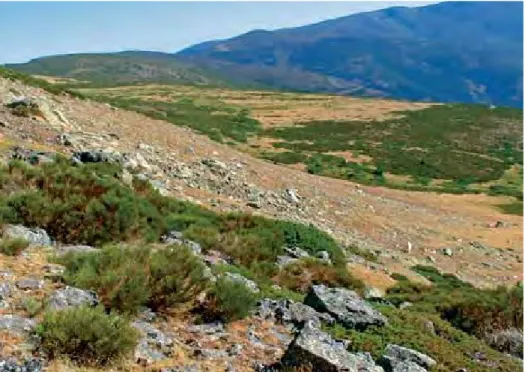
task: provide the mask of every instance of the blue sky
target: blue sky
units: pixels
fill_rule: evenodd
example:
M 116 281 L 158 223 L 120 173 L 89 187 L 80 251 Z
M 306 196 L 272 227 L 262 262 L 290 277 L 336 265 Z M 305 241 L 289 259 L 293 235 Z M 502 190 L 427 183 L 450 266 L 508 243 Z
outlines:
M 85 52 L 103 52 L 135 49 L 174 52 L 190 45 L 204 41 L 231 37 L 255 29 L 273 29 L 303 25 L 354 13 L 401 5 L 410 6 L 422 6 L 433 2 L 395 2 L 0 2 L 0 63 L 15 63 L 46 55 Z

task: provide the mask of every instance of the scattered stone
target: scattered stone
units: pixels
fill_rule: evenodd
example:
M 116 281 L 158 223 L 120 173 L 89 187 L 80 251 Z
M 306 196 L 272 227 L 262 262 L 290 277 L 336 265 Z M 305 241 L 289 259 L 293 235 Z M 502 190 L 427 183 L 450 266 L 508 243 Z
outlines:
M 249 279 L 248 279 L 241 275 L 237 273 L 226 272 L 225 274 L 225 278 L 234 282 L 242 283 L 244 285 L 250 290 L 254 293 L 259 293 L 260 291 L 256 283 Z
M 405 301 L 403 302 L 399 305 L 399 309 L 403 310 L 408 308 L 414 305 L 411 302 Z
M 0 300 L 3 300 L 10 297 L 12 294 L 12 288 L 10 284 L 8 283 L 3 282 L 1 283 L 0 284 Z
M 0 360 L 0 372 L 39 372 L 43 370 L 42 361 L 35 359 L 31 359 L 22 363 L 18 363 L 14 360 Z
M 224 324 L 220 322 L 213 322 L 215 323 L 210 323 L 197 325 L 193 325 L 187 328 L 187 331 L 194 333 L 206 335 L 210 335 L 214 334 L 215 335 L 219 334 L 221 335 L 225 334 L 225 331 Z
M 222 253 L 222 252 L 214 250 L 209 250 L 206 255 L 202 256 L 205 263 L 212 266 L 219 265 L 224 265 L 228 264 L 232 262 L 231 258 Z
M 436 262 L 435 258 L 431 256 L 427 256 L 427 260 L 430 262 L 434 263 Z
M 436 333 L 435 327 L 433 322 L 429 320 L 425 320 L 424 325 L 425 329 L 431 334 L 435 335 Z
M 22 225 L 6 225 L 3 229 L 3 238 L 14 239 L 19 238 L 28 241 L 31 245 L 36 246 L 40 246 L 44 247 L 53 245 L 49 236 L 45 230 L 40 228 L 29 228 Z
M 398 364 L 406 365 L 402 368 L 410 367 L 410 364 L 414 364 L 424 369 L 429 369 L 436 365 L 436 361 L 427 355 L 414 350 L 393 344 L 388 344 L 385 350 L 385 353 L 380 362 L 380 363 L 385 369 L 385 371 L 405 371 L 418 370 L 411 367 L 414 369 L 397 369 Z
M 282 268 L 291 264 L 299 262 L 299 259 L 288 256 L 278 256 L 276 261 L 276 265 L 280 268 Z
M 118 163 L 122 160 L 118 154 L 112 152 L 100 150 L 95 150 L 91 151 L 80 151 L 73 153 L 72 160 L 77 163 Z
M 303 367 L 311 368 L 312 371 L 349 371 L 372 372 L 382 372 L 382 368 L 377 366 L 374 362 L 369 353 L 351 353 L 346 350 L 345 344 L 334 340 L 327 334 L 321 331 L 308 322 L 295 338 L 289 346 L 281 360 L 281 364 L 286 367 Z
M 17 288 L 21 289 L 22 290 L 35 290 L 40 289 L 43 287 L 44 281 L 33 278 L 29 278 L 25 279 L 17 280 L 16 284 Z
M 334 324 L 335 322 L 333 317 L 326 313 L 320 313 L 311 307 L 307 305 L 289 300 L 274 300 L 266 298 L 260 301 L 257 308 L 256 314 L 264 319 L 271 319 L 279 323 L 297 328 L 302 327 L 306 322 L 310 322 L 316 325 L 320 325 L 321 321 L 328 324 Z
M 223 350 L 211 349 L 203 349 L 199 348 L 194 350 L 194 356 L 200 359 L 210 360 L 227 358 L 228 357 L 228 353 L 227 352 Z
M 384 292 L 377 288 L 373 287 L 366 287 L 364 291 L 364 298 L 368 300 L 379 299 L 383 299 L 385 295 Z
M 26 149 L 17 146 L 12 149 L 11 158 L 16 160 L 20 160 L 30 164 L 35 165 L 45 163 L 53 162 L 55 155 L 50 152 L 44 152 Z
M 143 366 L 149 365 L 155 362 L 169 358 L 173 352 L 172 347 L 174 344 L 174 340 L 170 337 L 148 323 L 141 321 L 135 321 L 131 325 L 140 332 L 143 336 L 139 341 L 135 351 L 136 362 Z
M 169 232 L 161 237 L 161 242 L 165 244 L 176 245 L 185 245 L 189 247 L 193 252 L 193 253 L 197 255 L 201 255 L 202 249 L 200 244 L 191 240 L 183 238 L 183 233 L 175 230 Z
M 44 278 L 46 278 L 54 281 L 58 281 L 62 280 L 66 269 L 63 265 L 55 264 L 47 264 L 43 267 L 44 273 Z
M 446 256 L 452 256 L 453 254 L 453 252 L 451 248 L 443 248 L 442 250 L 442 254 Z
M 331 263 L 331 260 L 329 252 L 325 251 L 319 251 L 316 255 L 317 258 L 328 263 Z
M 290 256 L 293 258 L 297 258 L 298 259 L 310 257 L 309 253 L 306 251 L 298 247 L 284 247 L 284 251 Z
M 95 292 L 91 291 L 84 290 L 77 288 L 68 286 L 63 289 L 59 289 L 53 292 L 48 301 L 48 306 L 52 309 L 57 310 L 61 310 L 69 307 L 84 306 L 88 306 L 93 307 L 98 305 L 99 301 L 97 296 Z
M 298 195 L 297 196 L 297 191 L 294 189 L 286 189 L 285 191 L 285 195 L 287 200 L 293 203 L 299 203 L 300 201 L 300 199 Z
M 0 331 L 4 331 L 12 333 L 18 335 L 22 335 L 22 334 L 31 332 L 36 325 L 35 320 L 11 314 L 2 314 L 0 317 Z
M 366 329 L 369 326 L 383 326 L 387 324 L 387 320 L 381 313 L 374 309 L 369 305 L 354 292 L 343 288 L 330 288 L 324 285 L 313 285 L 305 299 L 304 304 L 308 305 L 318 311 L 327 313 L 334 317 L 339 323 L 348 328 L 354 328 L 360 330 Z
M 59 134 L 56 138 L 56 142 L 61 145 L 66 146 L 73 146 L 73 144 L 74 144 L 72 139 L 71 136 L 66 133 L 61 133 L 63 134 Z

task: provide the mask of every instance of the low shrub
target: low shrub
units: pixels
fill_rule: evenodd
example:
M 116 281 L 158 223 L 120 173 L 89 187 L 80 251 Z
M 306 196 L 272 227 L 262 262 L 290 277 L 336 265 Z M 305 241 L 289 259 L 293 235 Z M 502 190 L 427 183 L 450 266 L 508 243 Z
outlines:
M 142 306 L 147 305 L 155 310 L 165 310 L 176 305 L 180 305 L 190 301 L 199 293 L 205 289 L 208 283 L 205 273 L 204 266 L 197 257 L 193 255 L 189 248 L 182 246 L 169 247 L 153 251 L 147 246 L 128 247 L 118 246 L 108 246 L 99 251 L 92 253 L 72 253 L 55 260 L 66 266 L 65 282 L 73 286 L 94 290 L 99 296 L 103 304 L 108 308 L 124 313 L 134 313 Z
M 12 256 L 17 256 L 25 249 L 29 246 L 29 242 L 24 239 L 20 238 L 16 238 L 12 239 L 3 239 L 0 243 L 0 252 L 5 255 Z
M 36 331 L 41 340 L 41 349 L 51 358 L 65 357 L 80 365 L 104 366 L 116 361 L 132 351 L 136 344 L 138 337 L 138 333 L 125 319 L 113 314 L 106 314 L 103 308 L 76 307 L 64 310 L 47 312 L 44 316 L 43 320 L 37 327 Z
M 204 312 L 204 318 L 209 319 L 220 319 L 228 322 L 244 318 L 249 315 L 250 310 L 254 308 L 258 300 L 258 296 L 250 290 L 242 283 L 227 279 L 223 277 L 218 279 L 213 289 L 209 295 L 207 301 L 206 308 Z
M 150 307 L 157 310 L 161 310 L 192 301 L 197 295 L 207 288 L 210 279 L 206 276 L 204 264 L 194 255 L 190 249 L 184 246 L 173 246 L 158 250 L 152 254 L 149 262 L 149 281 L 148 285 L 151 291 L 148 303 Z

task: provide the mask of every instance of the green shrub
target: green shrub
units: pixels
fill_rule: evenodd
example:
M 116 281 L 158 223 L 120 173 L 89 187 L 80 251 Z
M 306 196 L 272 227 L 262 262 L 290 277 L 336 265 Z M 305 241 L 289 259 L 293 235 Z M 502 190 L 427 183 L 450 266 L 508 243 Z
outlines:
M 147 305 L 156 310 L 162 310 L 191 301 L 198 294 L 206 288 L 208 281 L 205 275 L 204 266 L 199 260 L 187 247 L 181 246 L 170 247 L 153 251 L 147 246 L 130 247 L 118 246 L 108 246 L 98 252 L 80 253 L 72 253 L 55 259 L 66 267 L 65 282 L 73 286 L 94 290 L 99 296 L 103 304 L 108 308 L 124 313 L 134 313 L 142 306 Z
M 30 317 L 33 317 L 40 313 L 43 310 L 44 306 L 43 302 L 40 300 L 36 299 L 32 297 L 25 297 L 21 300 L 21 304 L 23 308 Z
M 29 246 L 29 242 L 22 238 L 15 238 L 13 239 L 3 239 L 0 243 L 0 252 L 5 255 L 12 256 L 17 256 L 25 249 Z
M 399 281 L 396 286 L 388 290 L 387 299 L 395 304 L 399 304 L 405 301 L 413 302 L 413 310 L 439 315 L 456 327 L 468 333 L 481 337 L 488 333 L 509 328 L 521 328 L 523 320 L 523 293 L 521 285 L 510 288 L 501 287 L 494 289 L 478 289 L 450 274 L 442 274 L 433 267 L 425 266 L 416 266 L 412 269 L 431 281 L 433 285 L 429 287 L 404 280 Z
M 154 309 L 160 310 L 165 309 L 191 301 L 208 286 L 209 278 L 206 276 L 205 267 L 198 257 L 194 255 L 190 249 L 184 246 L 172 246 L 158 251 L 152 254 L 149 263 L 149 286 L 151 293 L 147 304 Z
M 37 333 L 41 340 L 41 349 L 51 358 L 65 357 L 81 365 L 94 365 L 103 366 L 115 361 L 131 352 L 136 344 L 138 337 L 137 331 L 129 325 L 125 319 L 113 314 L 107 315 L 102 308 L 77 307 L 64 310 L 47 312 L 44 316 L 43 320 L 37 327 Z
M 244 318 L 249 315 L 250 310 L 254 308 L 259 297 L 251 291 L 242 283 L 227 279 L 223 277 L 218 279 L 212 291 L 209 296 L 206 306 L 205 313 L 205 318 L 219 318 L 225 321 L 232 321 Z
M 95 253 L 72 253 L 58 259 L 58 262 L 66 266 L 65 279 L 66 283 L 76 287 L 94 290 L 98 295 L 102 303 L 108 308 L 125 313 L 134 313 L 138 308 L 146 303 L 150 297 L 151 291 L 148 285 L 149 275 L 149 260 L 150 252 L 148 248 L 128 248 L 116 246 L 108 246 Z

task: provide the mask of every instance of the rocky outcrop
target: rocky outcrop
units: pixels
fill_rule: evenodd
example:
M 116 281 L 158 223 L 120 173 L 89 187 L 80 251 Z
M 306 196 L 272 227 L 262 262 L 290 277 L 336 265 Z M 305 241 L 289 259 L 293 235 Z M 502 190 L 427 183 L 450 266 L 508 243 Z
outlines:
M 49 236 L 46 231 L 40 228 L 29 228 L 22 225 L 7 225 L 3 227 L 3 232 L 2 237 L 10 239 L 23 239 L 30 243 L 30 245 L 37 246 L 51 246 L 52 244 L 51 238 Z
M 135 359 L 140 365 L 145 366 L 149 365 L 155 362 L 169 358 L 173 352 L 172 347 L 174 343 L 174 339 L 148 323 L 143 321 L 136 321 L 131 324 L 136 329 L 137 329 L 142 336 L 139 340 L 138 344 L 135 349 Z
M 304 304 L 310 306 L 319 312 L 327 313 L 334 317 L 338 323 L 348 328 L 354 328 L 359 330 L 363 330 L 370 326 L 383 326 L 387 324 L 387 320 L 381 313 L 374 309 L 362 299 L 354 292 L 346 289 L 338 288 L 330 288 L 323 285 L 314 285 L 304 300 Z
M 265 319 L 270 319 L 284 325 L 301 328 L 307 321 L 319 327 L 322 321 L 328 324 L 333 324 L 335 321 L 333 317 L 326 313 L 320 313 L 316 311 L 311 307 L 307 305 L 289 300 L 280 300 L 264 299 L 258 303 L 257 315 Z
M 236 273 L 226 272 L 224 276 L 226 279 L 231 281 L 243 284 L 244 286 L 254 293 L 259 293 L 260 291 L 256 283 L 249 279 L 248 279 L 241 275 Z
M 48 306 L 52 309 L 57 310 L 61 310 L 69 307 L 82 306 L 86 306 L 93 307 L 98 305 L 99 301 L 95 292 L 67 286 L 66 288 L 60 289 L 53 292 L 48 301 Z
M 333 339 L 327 334 L 321 331 L 311 323 L 306 323 L 302 330 L 296 336 L 289 346 L 281 360 L 282 366 L 289 367 L 303 367 L 310 368 L 314 371 L 326 372 L 349 371 L 374 372 L 381 372 L 384 370 L 375 364 L 370 354 L 364 353 L 351 353 L 346 350 L 346 345 Z
M 486 338 L 489 344 L 494 348 L 502 352 L 506 352 L 516 357 L 523 358 L 523 331 L 513 328 L 509 329 L 498 331 L 488 335 Z
M 388 344 L 385 350 L 385 353 L 379 362 L 380 365 L 382 365 L 386 372 L 421 372 L 431 368 L 436 365 L 436 361 L 427 355 L 414 350 L 393 344 Z

